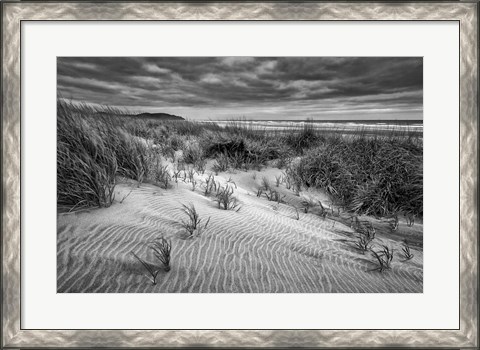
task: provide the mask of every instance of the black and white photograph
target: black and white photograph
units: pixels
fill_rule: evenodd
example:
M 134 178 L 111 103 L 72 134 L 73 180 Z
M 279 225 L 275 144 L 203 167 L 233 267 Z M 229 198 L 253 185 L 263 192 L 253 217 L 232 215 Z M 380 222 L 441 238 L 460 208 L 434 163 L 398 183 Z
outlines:
M 219 57 L 57 57 L 57 219 L 57 293 L 423 293 L 423 57 L 273 57 L 225 56 Z

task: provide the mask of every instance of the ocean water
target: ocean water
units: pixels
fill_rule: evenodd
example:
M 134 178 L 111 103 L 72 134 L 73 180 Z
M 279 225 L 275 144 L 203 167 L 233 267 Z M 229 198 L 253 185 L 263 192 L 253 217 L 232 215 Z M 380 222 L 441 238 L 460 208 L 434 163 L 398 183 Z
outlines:
M 233 125 L 244 126 L 250 129 L 256 130 L 275 131 L 290 131 L 296 129 L 300 130 L 307 126 L 312 127 L 317 130 L 335 132 L 347 134 L 360 132 L 368 134 L 382 134 L 386 133 L 403 134 L 407 133 L 419 136 L 423 135 L 423 122 L 418 120 L 412 121 L 388 121 L 384 120 L 378 121 L 367 121 L 363 120 L 353 121 L 289 121 L 267 120 L 256 121 L 242 120 L 220 120 L 216 121 L 201 121 L 207 123 L 215 123 L 223 127 L 229 125 Z

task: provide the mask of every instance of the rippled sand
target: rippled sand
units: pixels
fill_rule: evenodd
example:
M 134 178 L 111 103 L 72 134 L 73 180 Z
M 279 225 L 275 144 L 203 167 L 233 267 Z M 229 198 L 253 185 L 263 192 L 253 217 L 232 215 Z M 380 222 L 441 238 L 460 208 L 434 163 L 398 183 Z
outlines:
M 149 184 L 135 185 L 124 183 L 116 187 L 116 201 L 111 207 L 58 216 L 57 269 L 57 292 L 96 293 L 112 292 L 131 293 L 154 292 L 207 293 L 329 293 L 423 292 L 423 273 L 422 224 L 417 224 L 411 229 L 402 224 L 397 234 L 377 233 L 376 244 L 386 244 L 395 249 L 395 256 L 391 270 L 381 273 L 375 270 L 374 258 L 369 254 L 363 254 L 354 247 L 355 237 L 345 218 L 323 219 L 313 211 L 307 214 L 301 211 L 299 221 L 292 205 L 299 206 L 304 196 L 324 200 L 320 193 L 302 193 L 300 198 L 282 184 L 278 188 L 285 196 L 286 204 L 278 204 L 256 196 L 262 177 L 266 176 L 274 187 L 274 177 L 282 172 L 278 169 L 268 168 L 253 178 L 253 172 L 222 173 L 214 178 L 224 183 L 230 176 L 238 187 L 235 191 L 242 205 L 238 212 L 221 210 L 211 197 L 204 197 L 201 187 L 192 192 L 190 184 L 181 182 L 168 190 Z M 151 262 L 156 262 L 147 244 L 161 234 L 172 241 L 171 271 L 160 271 L 156 286 L 150 282 L 143 267 L 132 255 L 131 251 Z M 186 239 L 177 222 L 186 217 L 181 208 L 182 204 L 193 203 L 203 219 L 211 218 L 207 230 L 197 237 Z M 412 247 L 414 258 L 408 261 L 401 259 L 401 242 L 404 237 L 415 243 Z M 208 175 L 197 175 L 198 181 Z M 124 201 L 119 201 L 131 191 Z

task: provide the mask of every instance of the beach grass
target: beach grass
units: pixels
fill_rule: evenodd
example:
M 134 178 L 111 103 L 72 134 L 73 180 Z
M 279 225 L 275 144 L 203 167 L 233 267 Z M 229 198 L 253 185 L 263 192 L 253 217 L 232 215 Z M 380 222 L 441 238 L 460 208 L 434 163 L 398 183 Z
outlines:
M 298 195 L 303 189 L 316 188 L 326 191 L 335 205 L 356 214 L 383 216 L 405 215 L 412 218 L 423 216 L 423 140 L 421 136 L 396 132 L 384 132 L 373 135 L 361 129 L 356 133 L 342 133 L 340 129 L 329 132 L 316 129 L 309 123 L 304 123 L 302 127 L 291 126 L 289 130 L 269 130 L 255 128 L 251 123 L 232 121 L 223 126 L 212 123 L 204 123 L 189 121 L 163 121 L 134 117 L 123 111 L 108 107 L 93 107 L 58 99 L 57 104 L 57 194 L 59 210 L 74 210 L 87 207 L 107 207 L 115 201 L 114 189 L 119 177 L 131 179 L 140 183 L 149 181 L 160 184 L 165 188 L 170 188 L 170 180 L 178 181 L 181 171 L 187 164 L 199 174 L 209 171 L 217 173 L 233 170 L 240 171 L 259 170 L 268 165 L 284 169 L 283 181 L 286 187 Z M 173 174 L 165 165 L 169 163 L 174 164 Z M 213 167 L 207 168 L 208 160 L 213 161 Z M 280 184 L 279 177 L 275 182 L 277 188 Z

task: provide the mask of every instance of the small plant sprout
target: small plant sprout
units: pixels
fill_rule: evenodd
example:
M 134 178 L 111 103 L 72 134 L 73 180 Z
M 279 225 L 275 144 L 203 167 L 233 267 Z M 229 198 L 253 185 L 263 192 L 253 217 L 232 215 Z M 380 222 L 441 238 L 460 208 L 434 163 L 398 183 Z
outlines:
M 357 238 L 356 247 L 360 250 L 364 253 L 364 252 L 369 250 L 371 244 L 375 237 L 375 229 L 371 223 L 367 221 L 360 221 L 356 216 L 353 227 L 355 231 L 359 234 Z
M 369 232 L 373 233 L 374 236 L 375 232 L 375 229 L 371 222 L 366 220 L 359 220 L 357 216 L 353 216 L 351 217 L 350 226 L 351 228 L 358 232 L 363 232 L 361 233 Z
M 227 183 L 232 183 L 235 187 L 235 189 L 237 189 L 237 185 L 236 184 L 230 176 L 229 179 L 228 178 Z
M 183 170 L 177 169 L 173 171 L 173 178 L 175 182 L 177 185 L 178 187 L 178 180 L 182 171 Z
M 171 243 L 170 241 L 166 239 L 162 236 L 151 243 L 150 248 L 153 252 L 156 258 L 163 264 L 163 268 L 165 272 L 171 271 L 170 270 L 170 261 Z
M 234 210 L 238 207 L 237 211 L 240 210 L 238 199 L 234 196 L 233 195 L 233 188 L 229 187 L 228 183 L 226 186 L 219 189 L 216 196 L 216 200 L 218 204 L 218 207 L 224 210 Z
M 198 169 L 198 173 L 202 174 L 203 175 L 206 169 L 206 165 L 207 163 L 205 158 L 199 158 L 195 163 L 196 168 Z
M 191 183 L 192 187 L 192 191 L 195 191 L 197 185 L 197 181 L 196 180 L 192 180 Z
M 135 187 L 132 187 L 129 192 L 125 195 L 123 197 L 120 201 L 120 203 L 123 203 L 126 198 L 131 194 L 134 188 Z
M 396 231 L 398 228 L 399 224 L 399 220 L 397 215 L 394 216 L 394 217 L 389 220 L 389 227 L 391 231 Z
M 324 220 L 327 216 L 328 212 L 319 199 L 318 201 L 320 210 L 319 214 Z
M 280 187 L 279 186 L 282 181 L 282 176 L 280 175 L 276 176 L 275 175 L 275 179 L 276 187 Z
M 362 253 L 369 250 L 370 249 L 370 245 L 374 238 L 374 235 L 372 235 L 360 233 L 357 238 L 357 242 L 355 243 L 358 249 L 362 251 Z
M 191 183 L 195 181 L 195 176 L 196 172 L 195 169 L 191 168 L 190 168 L 187 173 L 189 182 L 191 182 Z
M 162 180 L 161 185 L 162 183 L 163 188 L 166 189 L 170 186 L 169 185 L 171 178 L 169 173 L 167 172 L 166 172 L 163 177 Z
M 294 207 L 296 214 L 296 215 L 295 219 L 298 220 L 300 219 L 300 215 L 297 207 Z
M 222 172 L 227 171 L 230 166 L 230 161 L 228 155 L 225 153 L 221 154 L 216 158 L 214 165 L 213 163 L 213 169 L 216 175 L 218 175 L 219 172 Z
M 154 180 L 159 184 L 165 189 L 167 189 L 169 185 L 171 178 L 171 176 L 168 169 L 168 165 L 161 165 L 160 161 L 157 158 L 157 162 L 156 165 L 154 169 Z
M 215 175 L 211 174 L 204 180 L 204 194 L 205 196 L 209 196 L 212 192 L 212 191 L 216 190 L 216 186 L 214 176 Z
M 402 247 L 402 252 L 404 257 L 406 261 L 411 260 L 414 256 L 414 255 L 411 251 L 410 247 L 407 241 L 408 240 L 405 240 Z
M 274 190 L 271 188 L 268 189 L 268 190 L 264 192 L 264 194 L 266 197 L 268 201 L 274 201 L 278 203 L 284 202 L 283 201 L 283 199 L 285 196 L 282 197 L 279 193 L 278 191 Z
M 303 201 L 302 200 L 303 209 L 305 213 L 308 213 L 310 209 L 314 207 L 315 205 L 315 204 L 311 199 L 307 199 Z
M 294 192 L 296 196 L 300 196 L 301 189 L 301 185 L 297 184 L 295 184 L 294 187 Z
M 199 215 L 194 205 L 191 203 L 188 206 L 182 203 L 183 211 L 187 214 L 187 218 L 185 221 L 184 219 L 179 222 L 180 226 L 188 233 L 190 237 L 193 237 L 195 234 L 200 235 L 202 231 L 206 228 L 210 220 L 210 217 L 204 226 L 201 225 L 202 220 Z
M 286 172 L 283 172 L 283 177 L 285 184 L 285 185 L 287 189 L 291 189 L 292 185 L 292 180 L 290 176 L 288 176 Z
M 247 159 L 245 159 L 245 162 L 244 160 L 242 167 L 243 165 L 243 169 L 246 173 L 247 172 L 250 170 L 251 166 L 251 161 Z
M 271 188 L 269 180 L 265 177 L 263 177 L 262 180 L 262 186 L 265 191 L 267 191 Z
M 406 217 L 407 221 L 407 226 L 411 227 L 412 226 L 414 225 L 415 221 L 415 215 L 411 213 L 407 213 Z
M 394 250 L 389 248 L 385 245 L 381 246 L 383 247 L 382 251 L 374 252 L 376 251 L 372 250 L 372 256 L 376 258 L 378 265 L 378 266 L 375 270 L 382 272 L 391 268 L 391 263 L 393 260 L 394 254 Z
M 256 180 L 257 174 L 256 172 L 253 172 L 252 176 L 253 180 Z
M 238 152 L 236 152 L 228 158 L 230 158 L 230 160 L 231 166 L 236 169 L 241 169 L 242 166 L 244 161 L 244 157 L 242 153 Z

